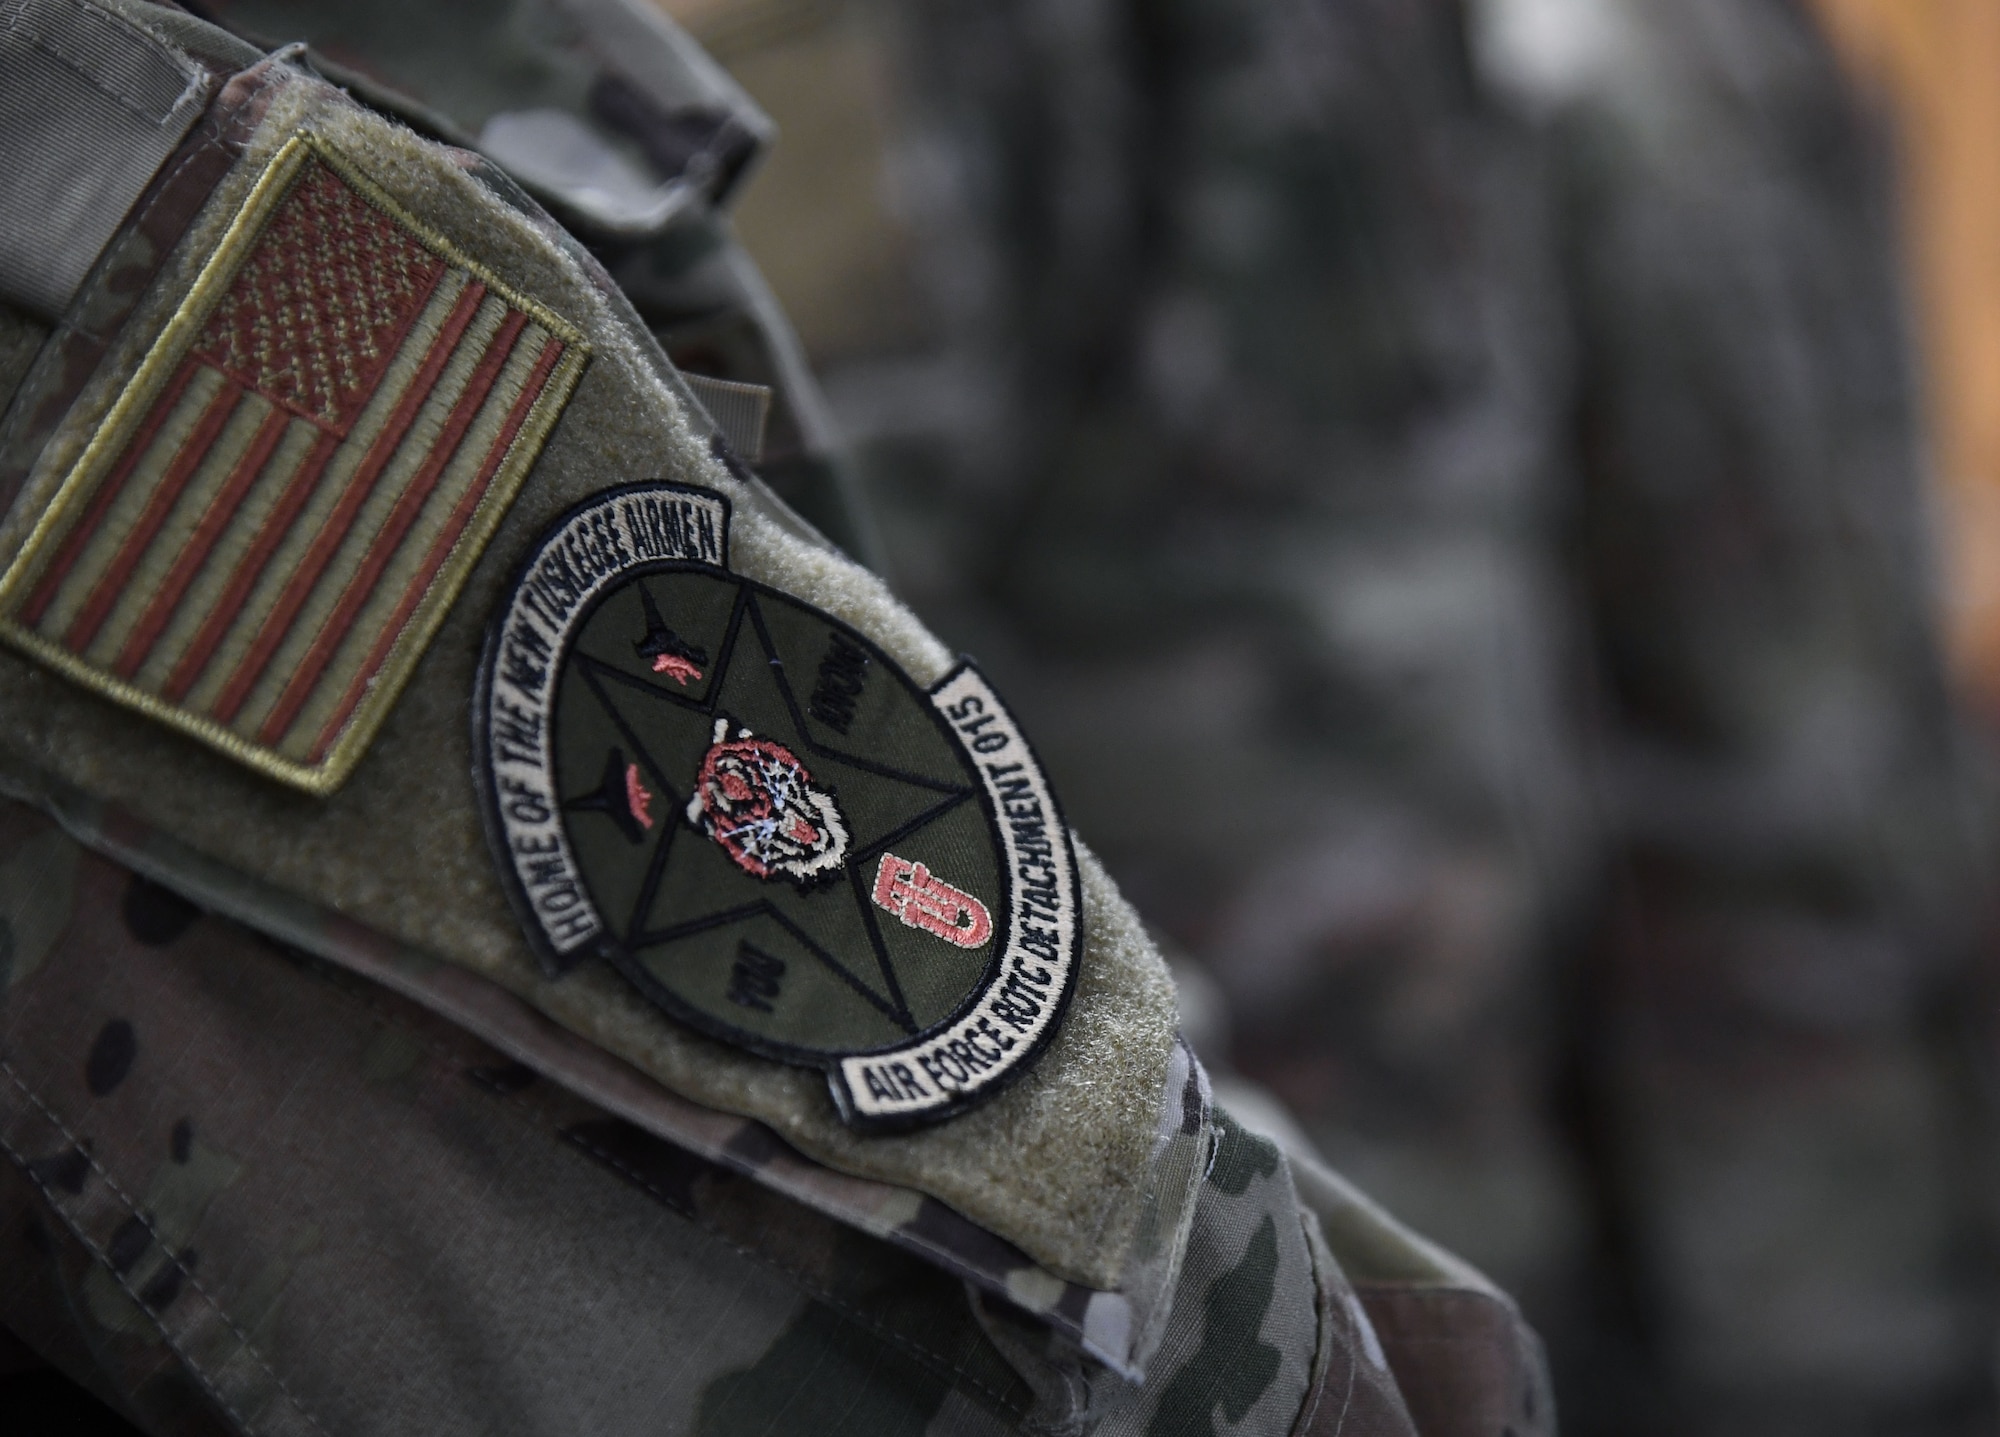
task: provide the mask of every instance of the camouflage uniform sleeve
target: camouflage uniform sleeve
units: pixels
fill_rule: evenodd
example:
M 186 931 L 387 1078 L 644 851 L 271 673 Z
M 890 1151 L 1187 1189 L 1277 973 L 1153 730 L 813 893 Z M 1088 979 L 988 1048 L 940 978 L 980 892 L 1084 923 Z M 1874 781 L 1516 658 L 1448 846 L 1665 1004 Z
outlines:
M 11 682 L 10 703 L 33 687 L 70 718 L 6 720 L 0 850 L 0 1326 L 151 1433 L 366 1433 L 1179 1431 L 1404 1433 L 1413 1430 L 1385 1348 L 1276 1149 L 1212 1110 L 1198 1064 L 1173 1040 L 1166 974 L 1110 882 L 1088 867 L 1089 970 L 1036 1077 L 945 1136 L 983 1132 L 987 1153 L 907 1134 L 872 1146 L 832 1133 L 823 1090 L 765 1084 L 726 1112 L 714 1086 L 731 1055 L 655 1023 L 664 1049 L 607 1041 L 619 990 L 574 986 L 551 1007 L 515 936 L 484 969 L 458 951 L 471 927 L 507 916 L 477 879 L 452 885 L 437 870 L 476 863 L 477 828 L 465 821 L 399 865 L 384 856 L 427 818 L 408 785 L 439 783 L 434 809 L 474 818 L 450 756 L 463 741 L 464 688 L 441 686 L 469 651 L 461 624 L 397 713 L 429 734 L 422 757 L 349 788 L 278 797 L 146 727 L 159 704 L 106 725 L 87 692 Z M 86 417 L 64 376 L 97 370 L 104 400 L 140 360 L 130 295 L 174 297 L 223 232 L 187 226 L 225 176 L 238 185 L 204 213 L 240 216 L 246 138 L 291 147 L 342 129 L 413 205 L 447 192 L 464 212 L 435 215 L 487 258 L 514 242 L 598 329 L 596 426 L 639 436 L 579 459 L 565 482 L 593 494 L 630 452 L 662 453 L 733 496 L 747 543 L 861 590 L 874 583 L 819 547 L 794 553 L 799 521 L 678 428 L 686 390 L 619 341 L 633 313 L 552 222 L 487 162 L 394 131 L 298 67 L 296 51 L 258 59 L 183 16 L 142 42 L 170 57 L 200 55 L 217 98 L 139 197 L 80 291 L 54 323 L 19 326 L 42 350 L 24 379 L 9 359 L 8 453 L 53 452 Z M 1076 1141 L 1026 1142 L 1036 1091 L 1069 1093 Z M 326 852 L 341 801 L 360 840 L 345 857 L 275 878 L 263 865 Z M 425 908 L 429 948 L 369 909 L 385 890 Z M 62 0 L 36 13 L 137 15 L 143 7 Z M 1084 1208 L 1053 1232 L 1051 1191 Z M 317 249 L 271 240 L 295 271 Z M 1119 1092 L 1123 1107 L 1091 1106 L 1092 1086 Z M 556 502 L 551 463 L 534 503 Z M 11 524 L 47 498 L 32 489 Z
M 1176 1107 L 1206 1166 L 1174 1265 L 1170 1311 L 1142 1382 L 1124 1382 L 1022 1306 L 992 1297 L 940 1267 L 606 1112 L 416 1005 L 216 915 L 80 846 L 45 815 L 0 806 L 0 911 L 8 940 L 0 1028 L 0 1201 L 8 1246 L 0 1319 L 46 1359 L 154 1431 L 615 1432 L 644 1417 L 699 1434 L 759 1433 L 806 1420 L 824 1432 L 1174 1432 L 1432 1434 L 1537 1430 L 1533 1394 L 1505 1388 L 1511 1309 L 1476 1278 L 1410 1237 L 1325 1173 L 1310 1170 L 1303 1202 L 1290 1159 L 1219 1110 Z
M 984 1335 L 958 1278 L 611 1116 L 416 1005 L 195 906 L 80 846 L 47 819 L 11 803 L 0 812 L 0 910 L 7 938 L 0 1001 L 0 1274 L 0 1325 L 153 1432 L 761 1432 L 803 1421 L 828 1432 L 1008 1431 L 1029 1411 L 1031 1393 Z
M 1272 1140 L 1249 1132 L 1216 1108 L 1210 1160 L 1178 1281 L 1173 1316 L 1142 1390 L 1097 1429 L 1105 1434 L 1256 1432 L 1398 1437 L 1415 1431 L 1374 1328 L 1324 1242 L 1316 1217 L 1298 1201 L 1288 1163 Z
M 1468 1263 L 1408 1229 L 1340 1175 L 1308 1154 L 1287 1152 L 1302 1203 L 1318 1218 L 1329 1246 L 1369 1321 L 1418 1431 L 1426 1437 L 1464 1437 L 1512 1432 L 1520 1437 L 1552 1437 L 1556 1429 L 1554 1397 L 1543 1345 L 1512 1299 Z
M 1105 1434 L 1272 1431 L 1359 1437 L 1419 1434 L 1423 1437 L 1538 1437 L 1555 1432 L 1553 1399 L 1540 1343 L 1512 1302 L 1475 1269 L 1411 1232 L 1312 1157 L 1286 1151 L 1215 1109 L 1213 1151 L 1180 1274 L 1173 1316 L 1142 1391 L 1097 1429 Z

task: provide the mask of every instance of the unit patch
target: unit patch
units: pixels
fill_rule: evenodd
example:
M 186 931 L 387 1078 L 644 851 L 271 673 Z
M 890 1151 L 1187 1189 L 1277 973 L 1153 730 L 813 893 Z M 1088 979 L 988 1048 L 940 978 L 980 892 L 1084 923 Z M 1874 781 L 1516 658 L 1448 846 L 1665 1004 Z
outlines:
M 704 489 L 651 483 L 609 490 L 556 521 L 527 559 L 490 631 L 474 725 L 490 839 L 525 928 L 552 975 L 599 956 L 677 1019 L 764 1056 L 825 1069 L 841 1116 L 859 1127 L 893 1127 L 943 1118 L 992 1092 L 1028 1066 L 1052 1034 L 1076 979 L 1081 937 L 1077 862 L 1053 795 L 1014 719 L 975 668 L 963 665 L 926 692 L 868 638 L 798 599 L 729 571 L 727 499 Z
M 0 586 L 0 636 L 82 683 L 187 732 L 274 777 L 316 793 L 333 790 L 360 757 L 507 508 L 579 377 L 587 354 L 575 330 L 505 286 L 406 214 L 348 159 L 316 135 L 293 138 L 266 170 L 183 303 L 63 483 Z

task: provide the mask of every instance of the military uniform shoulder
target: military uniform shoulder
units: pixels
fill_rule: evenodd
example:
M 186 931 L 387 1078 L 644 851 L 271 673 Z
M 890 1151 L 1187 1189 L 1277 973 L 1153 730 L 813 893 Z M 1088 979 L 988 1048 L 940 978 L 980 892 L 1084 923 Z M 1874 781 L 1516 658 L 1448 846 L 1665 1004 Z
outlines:
M 403 992 L 652 1131 L 939 1263 L 1059 1326 L 1111 1367 L 1134 1372 L 1164 1309 L 1204 1133 L 1174 1041 L 1172 986 L 1134 916 L 1068 827 L 1025 733 L 978 667 L 954 658 L 883 586 L 786 509 L 727 445 L 599 267 L 484 157 L 424 139 L 280 54 L 227 66 L 231 43 L 178 16 L 171 37 L 88 0 L 36 0 L 41 30 L 0 32 L 0 63 L 31 68 L 66 27 L 117 26 L 126 48 L 83 54 L 84 111 L 138 70 L 159 95 L 147 142 L 78 130 L 63 162 L 98 179 L 85 225 L 24 239 L 0 289 L 18 313 L 54 326 L 12 395 L 0 442 L 0 784 L 57 815 L 77 837 L 211 908 Z
M 550 1134 L 727 1244 L 729 1262 L 654 1235 L 631 1249 L 751 1295 L 769 1271 L 867 1337 L 873 1396 L 902 1385 L 938 1423 L 1120 1431 L 1202 1425 L 1220 1402 L 1235 1431 L 1411 1430 L 1391 1358 L 1460 1340 L 1426 1316 L 1453 1294 L 1499 1302 L 1410 1243 L 1214 1109 L 1201 1067 L 1176 1039 L 1173 986 L 1133 911 L 1070 829 L 1026 732 L 995 687 L 774 493 L 755 467 L 764 420 L 810 452 L 814 404 L 755 290 L 664 259 L 732 193 L 755 122 L 661 19 L 632 0 L 514 0 L 570 24 L 546 105 L 511 105 L 497 129 L 370 80 L 343 91 L 296 45 L 265 55 L 189 17 L 123 0 L 30 0 L 0 33 L 0 75 L 27 75 L 55 123 L 0 130 L 0 153 L 54 147 L 0 172 L 8 197 L 67 194 L 59 224 L 0 232 L 0 932 L 0 1136 L 24 1181 L 95 1270 L 94 1321 L 127 1332 L 151 1323 L 248 1431 L 315 1425 L 287 1378 L 343 1363 L 259 1326 L 286 1263 L 268 1244 L 298 1217 L 291 1121 L 338 1128 L 355 1111 L 474 1173 L 497 1144 L 552 1184 L 532 1240 L 510 1230 L 491 1180 L 412 1216 L 419 1244 L 487 1219 L 526 1256 L 605 1192 L 539 1155 Z M 135 1024 L 107 1005 L 151 993 L 191 1061 L 148 1069 L 260 1165 L 237 1205 L 219 1202 L 244 1165 L 177 1120 L 161 1160 L 145 1123 L 106 1105 L 139 1060 Z M 752 1377 L 861 1350 L 800 1318 L 744 1373 L 707 1353 L 698 1414 L 704 1430 L 733 1431 Z M 754 315 L 753 367 L 687 383 L 657 340 L 717 297 Z M 358 54 L 412 91 L 427 80 L 328 6 L 245 0 L 226 11 Z M 411 1076 L 413 1031 L 450 1072 L 503 1096 L 548 1077 L 550 1126 L 530 1133 Z M 414 1009 L 385 1026 L 292 980 L 271 939 Z M 662 244 L 644 321 L 577 235 Z M 351 1133 L 309 1159 L 321 1182 L 374 1196 L 379 1158 Z M 1494 1368 L 1492 1409 L 1528 1432 L 1526 1359 Z M 364 1201 L 330 1272 L 380 1272 Z M 342 1082 L 308 1084 L 283 1023 L 306 1053 L 342 1052 Z M 471 1320 L 515 1312 L 480 1280 L 458 1292 Z M 576 1245 L 610 1289 L 618 1238 Z M 745 1298 L 774 1333 L 791 1298 Z M 705 1342 L 700 1313 L 648 1326 Z M 1396 1318 L 1387 1355 L 1363 1302 Z M 557 140 L 589 163 L 537 168 Z M 1348 1260 L 1395 1291 L 1350 1286 Z

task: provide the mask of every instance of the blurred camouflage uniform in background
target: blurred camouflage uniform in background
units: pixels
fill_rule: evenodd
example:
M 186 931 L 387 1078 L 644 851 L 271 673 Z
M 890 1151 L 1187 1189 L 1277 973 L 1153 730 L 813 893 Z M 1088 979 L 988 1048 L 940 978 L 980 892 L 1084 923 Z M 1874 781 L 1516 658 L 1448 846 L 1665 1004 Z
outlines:
M 210 6 L 237 34 L 145 0 L 0 0 L 0 482 L 10 581 L 0 685 L 0 1421 L 83 1427 L 53 1369 L 147 1432 L 1241 1433 L 1525 1437 L 1555 1430 L 1536 1340 L 1490 1282 L 1391 1220 L 1338 1176 L 1232 1121 L 1175 1031 L 1171 984 L 1136 920 L 1086 854 L 1081 879 L 1082 979 L 1036 1071 L 948 1128 L 863 1138 L 840 1130 L 823 1085 L 685 1031 L 595 969 L 559 981 L 536 967 L 480 850 L 467 713 L 488 608 L 536 524 L 617 484 L 677 477 L 731 502 L 743 569 L 781 593 L 828 592 L 879 635 L 921 630 L 772 489 L 853 554 L 870 548 L 795 340 L 724 218 L 769 126 L 683 38 L 618 0 L 488 0 L 424 7 L 234 1 Z M 171 425 L 120 438 L 145 358 L 211 322 L 217 292 L 261 316 L 251 380 L 197 401 L 222 433 L 292 433 L 285 378 L 314 370 L 307 341 L 354 365 L 373 257 L 413 245 L 463 286 L 427 300 L 517 337 L 531 321 L 595 351 L 367 754 L 341 788 L 293 792 L 158 725 L 164 704 L 129 712 L 27 658 L 15 562 L 55 526 L 125 516 L 72 551 L 151 549 L 146 514 L 198 516 L 166 556 L 177 571 L 215 525 L 266 513 L 243 499 L 271 463 L 193 448 Z M 416 445 L 474 413 L 502 372 L 548 374 L 558 342 L 510 355 L 511 338 L 475 356 L 426 339 L 431 384 L 396 410 L 450 415 Z M 81 445 L 125 444 L 133 462 L 71 509 L 68 459 Z M 123 607 L 153 606 L 145 571 L 113 565 L 76 582 Z M 526 428 L 489 429 L 489 476 Z M 222 372 L 206 352 L 172 360 L 189 374 Z
M 1278 1091 L 1329 1157 L 1519 1290 L 1551 1343 L 1571 1432 L 1953 1432 L 1991 1429 L 1993 1339 L 1985 1059 L 1968 971 L 1983 915 L 1984 772 L 1964 750 L 1937 657 L 1916 412 L 1880 137 L 1856 111 L 1820 38 L 1792 0 L 1304 0 L 932 2 L 867 8 L 858 23 L 897 59 L 904 109 L 885 169 L 931 317 L 831 368 L 828 392 L 862 439 L 895 580 L 935 625 L 1007 677 L 1077 818 L 1144 915 L 1198 961 L 1186 982 L 1220 990 L 1234 1065 Z

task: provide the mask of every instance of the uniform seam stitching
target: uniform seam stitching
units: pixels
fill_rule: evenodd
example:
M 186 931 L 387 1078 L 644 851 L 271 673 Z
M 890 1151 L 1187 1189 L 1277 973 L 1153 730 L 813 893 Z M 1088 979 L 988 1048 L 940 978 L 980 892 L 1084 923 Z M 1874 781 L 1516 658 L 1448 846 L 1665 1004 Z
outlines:
M 1302 1212 L 1300 1222 L 1314 1279 L 1316 1324 L 1314 1366 L 1317 1370 L 1310 1374 L 1308 1390 L 1300 1414 L 1292 1428 L 1295 1437 L 1307 1437 L 1324 1392 L 1324 1383 L 1332 1358 L 1331 1307 L 1330 1295 L 1322 1278 L 1320 1255 Z M 1341 1424 L 1338 1420 L 1332 1437 L 1338 1437 Z
M 108 1257 L 81 1229 L 34 1171 L 33 1165 L 22 1152 L 1 1135 L 0 1146 L 39 1192 L 72 1237 L 80 1244 L 96 1266 L 101 1267 L 135 1304 L 159 1333 L 162 1341 L 194 1377 L 201 1387 L 243 1431 L 252 1431 L 250 1422 L 218 1388 L 215 1383 L 167 1331 L 161 1318 L 142 1300 L 123 1276 L 118 1273 Z M 187 1270 L 169 1253 L 169 1259 L 185 1275 Z
M 200 1295 L 301 1416 L 318 1431 L 325 1430 L 264 1357 L 250 1337 L 172 1249 L 152 1221 L 58 1115 L 26 1082 L 5 1058 L 0 1058 L 0 1069 L 103 1180 L 112 1196 L 140 1223 L 193 1290 Z M 140 1307 L 167 1343 L 229 1414 L 246 1431 L 254 1429 L 250 1421 L 226 1398 L 203 1368 L 168 1332 L 163 1321 L 144 1303 L 112 1265 L 108 1254 L 100 1251 L 33 1170 L 25 1156 L 2 1135 L 0 1143 L 87 1250 Z
M 861 1309 L 831 1294 L 800 1270 L 745 1245 L 719 1230 L 620 1158 L 582 1137 L 571 1133 L 569 1141 L 629 1179 L 666 1206 L 745 1257 L 781 1273 L 814 1300 L 822 1302 L 885 1341 L 933 1367 L 946 1369 L 954 1385 L 961 1384 L 983 1394 L 1018 1421 L 1025 1415 L 1019 1405 L 980 1380 L 954 1368 L 944 1356 L 882 1326 Z
M 1348 1378 L 1342 1399 L 1340 1412 L 1335 1421 L 1334 1433 L 1330 1437 L 1338 1437 L 1344 1429 L 1347 1416 L 1351 1408 L 1358 1377 L 1359 1360 L 1364 1360 L 1364 1354 L 1353 1351 L 1351 1340 L 1348 1365 Z M 1359 1334 L 1352 1312 L 1347 1311 L 1349 1339 L 1358 1338 Z
M 1323 1379 L 1334 1355 L 1333 1330 L 1332 1324 L 1336 1305 L 1346 1318 L 1350 1337 L 1347 1368 L 1347 1380 L 1331 1437 L 1338 1437 L 1344 1429 L 1359 1380 L 1359 1365 L 1366 1355 L 1355 1350 L 1359 1333 L 1353 1310 L 1344 1301 L 1337 1303 L 1325 1276 L 1321 1258 L 1331 1265 L 1336 1260 L 1322 1238 L 1316 1244 L 1311 1227 L 1317 1227 L 1317 1219 L 1307 1209 L 1300 1212 L 1300 1223 L 1313 1273 L 1321 1352 L 1317 1355 L 1322 1367 L 1319 1376 Z M 1298 1437 L 1305 1437 L 1323 1398 L 1323 1386 L 1316 1382 L 1309 1394 L 1307 1406 L 1294 1430 Z

